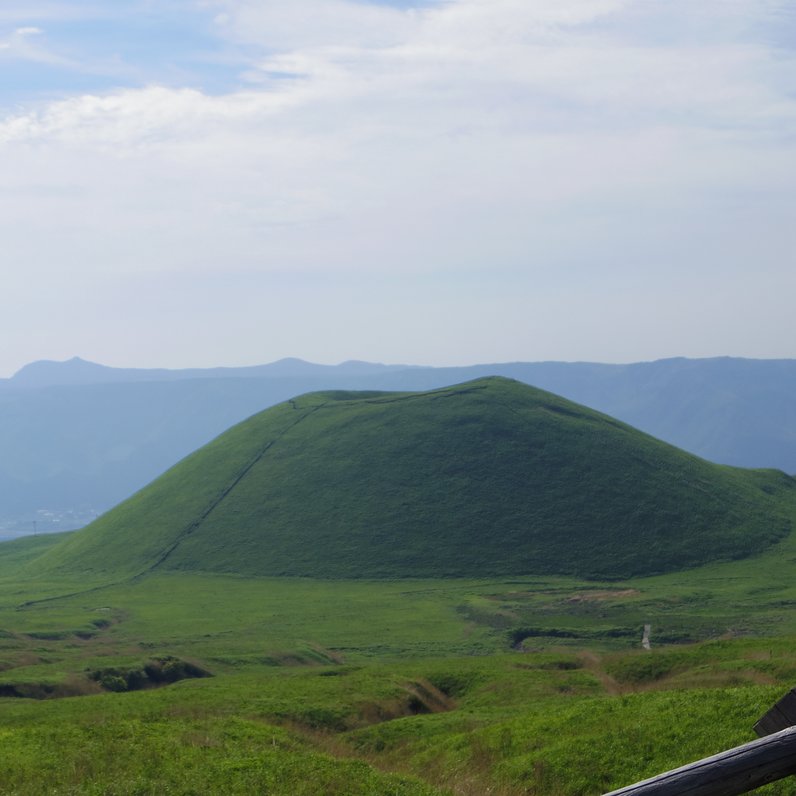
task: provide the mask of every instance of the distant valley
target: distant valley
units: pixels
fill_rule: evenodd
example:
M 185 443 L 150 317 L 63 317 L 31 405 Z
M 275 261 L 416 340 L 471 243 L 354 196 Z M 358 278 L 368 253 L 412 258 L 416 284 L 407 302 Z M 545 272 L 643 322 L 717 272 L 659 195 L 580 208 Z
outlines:
M 10 379 L 0 380 L 0 444 L 4 453 L 0 469 L 0 537 L 74 528 L 140 489 L 177 461 L 244 418 L 298 394 L 325 389 L 387 390 L 427 390 L 489 375 L 502 375 L 555 393 L 615 417 L 658 438 L 711 461 L 747 467 L 772 467 L 796 474 L 796 360 L 672 359 L 626 365 L 551 362 L 486 364 L 452 369 L 350 362 L 331 367 L 290 359 L 256 367 L 177 370 L 112 368 L 80 360 L 31 363 Z

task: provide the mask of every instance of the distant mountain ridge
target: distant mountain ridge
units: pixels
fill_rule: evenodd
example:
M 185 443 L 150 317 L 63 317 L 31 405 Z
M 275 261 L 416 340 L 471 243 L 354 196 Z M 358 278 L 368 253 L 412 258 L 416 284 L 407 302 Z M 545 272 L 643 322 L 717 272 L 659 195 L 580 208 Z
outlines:
M 327 389 L 362 390 L 428 390 L 491 375 L 505 376 L 544 389 L 615 417 L 658 438 L 711 461 L 745 467 L 772 467 L 796 474 L 796 360 L 753 360 L 728 357 L 698 360 L 679 358 L 624 365 L 555 362 L 487 364 L 441 368 L 354 362 L 321 366 L 293 358 L 253 367 L 172 370 L 111 368 L 77 358 L 64 362 L 34 362 L 0 384 L 0 520 L 22 517 L 29 533 L 35 509 L 111 508 L 182 458 L 244 418 L 298 394 Z
M 71 385 L 85 385 L 107 383 L 123 383 L 149 381 L 172 381 L 203 378 L 274 378 L 316 376 L 324 373 L 353 374 L 379 373 L 411 368 L 403 365 L 385 365 L 352 360 L 333 366 L 310 363 L 297 358 L 286 358 L 270 363 L 255 366 L 171 369 L 114 368 L 75 357 L 65 361 L 40 360 L 24 366 L 9 379 L 0 379 L 0 386 L 30 388 Z

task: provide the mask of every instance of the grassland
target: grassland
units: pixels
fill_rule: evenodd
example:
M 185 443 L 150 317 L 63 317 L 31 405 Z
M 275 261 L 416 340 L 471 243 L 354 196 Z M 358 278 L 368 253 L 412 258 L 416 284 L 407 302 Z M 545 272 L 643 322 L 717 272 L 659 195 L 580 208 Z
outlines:
M 28 688 L 38 698 L 0 698 L 0 734 L 3 743 L 2 792 L 24 794 L 197 794 L 201 793 L 594 795 L 751 739 L 753 722 L 796 680 L 796 586 L 791 578 L 796 542 L 790 537 L 762 556 L 657 577 L 603 582 L 551 577 L 474 580 L 333 581 L 166 572 L 117 585 L 67 580 L 20 583 L 12 572 L 49 543 L 43 538 L 0 548 L 0 687 Z M 127 693 L 105 692 L 90 672 L 131 670 L 166 655 L 190 661 L 215 675 Z M 641 625 L 653 624 L 653 651 L 640 650 Z M 794 785 L 786 780 L 761 792 L 794 794 Z

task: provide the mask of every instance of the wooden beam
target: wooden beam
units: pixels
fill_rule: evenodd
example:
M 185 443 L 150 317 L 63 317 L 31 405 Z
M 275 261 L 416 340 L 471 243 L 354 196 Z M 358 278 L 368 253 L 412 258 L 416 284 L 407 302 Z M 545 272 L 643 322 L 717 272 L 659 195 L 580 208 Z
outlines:
M 736 796 L 796 773 L 796 727 L 790 727 L 763 738 L 615 791 L 604 796 Z

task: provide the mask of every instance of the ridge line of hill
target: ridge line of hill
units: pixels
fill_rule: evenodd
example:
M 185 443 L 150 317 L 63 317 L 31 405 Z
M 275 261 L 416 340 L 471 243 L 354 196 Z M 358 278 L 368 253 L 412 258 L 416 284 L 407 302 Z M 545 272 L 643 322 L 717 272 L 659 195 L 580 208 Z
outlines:
M 136 582 L 153 572 L 165 562 L 174 551 L 183 541 L 200 527 L 209 516 L 247 475 L 264 457 L 269 450 L 281 439 L 304 420 L 325 406 L 329 402 L 324 402 L 313 407 L 271 440 L 245 465 L 234 479 L 218 495 L 204 511 L 181 532 L 177 536 L 173 542 L 152 564 L 136 575 L 132 576 L 129 581 Z M 298 412 L 298 407 L 293 399 L 288 403 Z
M 129 581 L 129 579 L 123 579 L 110 583 L 105 583 L 85 589 L 64 594 L 57 594 L 46 597 L 23 602 L 15 606 L 15 610 L 20 611 L 39 605 L 47 603 L 101 591 L 116 586 L 121 585 Z
M 22 610 L 40 604 L 96 592 L 119 585 L 136 583 L 154 572 L 157 568 L 163 564 L 185 538 L 198 529 L 212 512 L 246 476 L 275 444 L 300 423 L 325 406 L 329 402 L 325 402 L 312 407 L 294 422 L 273 438 L 245 465 L 225 489 L 224 488 L 199 517 L 189 524 L 152 564 L 136 574 L 110 583 L 106 583 L 66 594 L 60 594 L 36 600 L 26 601 L 17 606 L 17 610 Z M 294 410 L 299 410 L 294 398 L 288 402 Z
M 350 400 L 361 400 L 363 403 L 384 405 L 431 397 L 434 401 L 440 398 L 446 398 L 478 392 L 487 389 L 482 386 L 463 389 L 457 388 L 455 385 L 450 387 L 442 387 L 413 392 L 400 393 L 397 395 L 393 395 L 389 392 L 383 393 L 381 397 L 355 398 Z M 494 379 L 506 379 L 509 381 L 516 381 L 507 377 L 497 376 Z

